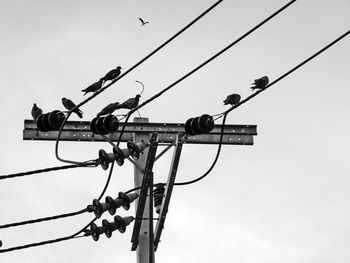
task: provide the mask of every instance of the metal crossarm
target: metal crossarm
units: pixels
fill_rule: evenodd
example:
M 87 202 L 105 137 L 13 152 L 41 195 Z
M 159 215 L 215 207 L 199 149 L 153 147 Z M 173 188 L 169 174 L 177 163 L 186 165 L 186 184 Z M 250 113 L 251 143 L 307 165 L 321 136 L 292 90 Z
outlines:
M 134 134 L 141 134 L 157 132 L 158 134 L 158 143 L 172 143 L 179 133 L 185 133 L 184 123 L 127 123 L 121 139 L 122 142 L 133 141 Z M 105 141 L 104 136 L 93 134 L 90 128 L 90 122 L 82 121 L 68 121 L 61 132 L 60 141 L 97 141 Z M 243 145 L 253 145 L 253 136 L 257 135 L 257 129 L 256 125 L 225 125 L 222 144 Z M 56 140 L 58 136 L 58 131 L 40 132 L 37 128 L 35 122 L 32 120 L 24 120 L 23 140 L 45 140 L 49 141 Z M 210 133 L 206 134 L 190 136 L 186 136 L 183 140 L 184 143 L 193 144 L 218 144 L 220 139 L 221 125 L 215 125 L 213 129 Z M 118 132 L 108 134 L 107 137 L 112 141 L 118 141 L 120 133 Z M 123 123 L 120 123 L 119 127 L 123 127 Z

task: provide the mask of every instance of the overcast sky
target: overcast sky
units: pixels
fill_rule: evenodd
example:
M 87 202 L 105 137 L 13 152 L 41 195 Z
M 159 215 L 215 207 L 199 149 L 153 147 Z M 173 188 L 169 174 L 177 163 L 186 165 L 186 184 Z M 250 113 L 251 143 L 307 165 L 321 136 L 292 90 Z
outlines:
M 156 262 L 238 262 L 242 263 L 283 262 L 350 262 L 350 174 L 349 99 L 350 38 L 347 37 L 292 74 L 231 113 L 227 119 L 227 124 L 254 124 L 259 127 L 253 146 L 224 146 L 217 165 L 207 178 L 193 185 L 174 188 L 166 223 L 156 255 Z M 60 165 L 54 154 L 54 142 L 23 141 L 24 119 L 31 119 L 30 111 L 34 101 L 46 112 L 58 109 L 62 110 L 61 97 L 68 97 L 77 103 L 85 99 L 80 91 L 117 66 L 127 70 L 215 2 L 207 0 L 92 1 L 2 0 L 0 7 L 0 62 L 2 126 L 0 140 L 0 175 Z M 227 109 L 222 102 L 228 94 L 239 93 L 243 98 L 251 94 L 250 83 L 256 78 L 267 75 L 272 81 L 350 29 L 350 0 L 300 0 L 228 51 L 139 111 L 152 122 L 185 122 L 188 118 L 205 113 L 214 114 Z M 131 73 L 83 107 L 84 120 L 89 121 L 108 103 L 128 99 L 141 91 L 135 80 L 143 81 L 145 88 L 141 102 L 157 93 L 239 37 L 288 2 L 275 0 L 225 0 L 195 25 Z M 7 223 L 81 210 L 101 193 L 108 173 L 99 167 L 92 169 L 74 169 L 0 181 L 0 224 Z M 0 260 L 7 262 L 135 262 L 135 252 L 130 251 L 132 224 L 124 234 L 114 233 L 112 238 L 101 237 L 98 242 L 84 238 L 2 254 Z M 79 230 L 91 220 L 91 213 L 71 218 L 0 230 L 4 248 L 70 235 Z M 184 145 L 178 172 L 177 181 L 189 180 L 199 176 L 209 168 L 216 154 L 216 146 Z M 60 143 L 60 155 L 66 159 L 83 160 L 96 158 L 99 149 L 112 150 L 108 143 Z M 129 162 L 122 167 L 116 166 L 107 194 L 115 197 L 118 192 L 133 188 L 133 168 Z M 166 180 L 172 154 L 171 150 L 154 165 L 155 181 Z M 133 208 L 128 211 L 118 210 L 120 215 L 133 215 Z M 151 22 L 141 28 L 139 17 Z M 79 120 L 75 115 L 70 120 Z

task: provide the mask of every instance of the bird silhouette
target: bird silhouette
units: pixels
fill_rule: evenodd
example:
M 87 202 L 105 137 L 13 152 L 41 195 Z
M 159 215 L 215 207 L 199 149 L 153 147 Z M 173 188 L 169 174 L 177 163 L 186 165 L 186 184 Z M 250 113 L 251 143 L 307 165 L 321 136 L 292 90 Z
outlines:
M 252 90 L 259 89 L 263 89 L 267 86 L 269 82 L 269 78 L 267 76 L 263 76 L 263 77 L 254 80 L 254 83 L 252 83 L 253 87 L 251 87 Z
M 63 105 L 68 111 L 74 108 L 77 105 L 74 102 L 69 99 L 65 98 L 62 98 L 62 103 Z M 83 116 L 83 112 L 78 108 L 76 108 L 72 111 L 77 114 L 79 118 L 82 118 Z
M 111 103 L 109 104 L 100 111 L 97 115 L 97 117 L 99 117 L 105 115 L 111 114 L 116 110 L 119 105 L 119 102 L 114 102 L 116 103 Z
M 82 90 L 82 92 L 86 92 L 84 94 L 84 97 L 87 93 L 92 92 L 93 92 L 93 93 L 97 91 L 102 87 L 103 81 L 101 78 L 100 80 L 92 84 L 86 88 Z
M 134 97 L 136 98 L 130 98 L 124 102 L 120 104 L 115 108 L 117 109 L 130 109 L 130 110 L 138 106 L 139 102 L 139 98 L 142 96 L 139 94 L 138 94 Z
M 140 26 L 143 26 L 147 24 L 148 22 L 149 24 L 149 21 L 145 21 L 141 18 L 138 19 L 141 21 L 142 25 Z
M 37 106 L 36 103 L 34 103 L 31 111 L 31 114 L 34 120 L 35 122 L 37 118 L 43 113 L 42 109 Z
M 234 105 L 238 104 L 240 102 L 241 96 L 238 94 L 230 94 L 232 95 L 228 95 L 226 99 L 222 102 L 224 102 L 224 105 L 228 105 L 229 104 L 233 106 Z
M 121 72 L 121 68 L 122 69 L 119 65 L 118 67 L 108 72 L 105 76 L 100 79 L 100 80 L 104 82 L 109 80 L 113 80 L 119 76 Z

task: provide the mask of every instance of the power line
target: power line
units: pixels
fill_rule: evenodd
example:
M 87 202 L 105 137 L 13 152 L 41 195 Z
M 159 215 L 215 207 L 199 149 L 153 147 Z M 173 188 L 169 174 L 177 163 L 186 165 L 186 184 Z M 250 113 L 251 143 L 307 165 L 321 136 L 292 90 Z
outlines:
M 58 133 L 58 137 L 56 141 L 55 152 L 56 158 L 61 161 L 63 162 L 75 164 L 79 164 L 80 162 L 73 161 L 60 158 L 58 152 L 58 146 L 61 133 L 63 128 L 71 114 L 72 114 L 73 110 L 83 105 L 101 93 L 116 82 L 117 81 L 122 78 L 137 67 L 139 66 L 148 59 L 168 44 L 185 31 L 209 12 L 220 3 L 224 0 L 219 0 L 193 20 L 183 28 L 166 41 L 153 51 L 125 72 L 125 73 L 120 75 L 120 76 L 104 87 L 102 88 L 91 96 L 86 99 L 75 107 L 70 110 L 62 124 Z M 119 146 L 119 141 L 118 144 Z
M 92 160 L 94 161 L 90 161 L 78 164 L 72 165 L 60 166 L 47 168 L 29 171 L 25 172 L 17 173 L 13 174 L 3 175 L 0 176 L 0 180 L 2 180 L 12 178 L 26 176 L 41 173 L 66 169 L 76 168 L 83 167 L 95 167 L 99 165 L 99 164 L 98 160 Z
M 64 241 L 77 238 L 83 237 L 86 235 L 82 236 L 77 236 L 90 226 L 93 222 L 97 220 L 97 218 L 94 218 L 93 220 L 89 222 L 86 226 L 77 232 L 75 234 L 59 238 L 49 240 L 33 243 L 28 244 L 20 246 L 11 247 L 6 249 L 0 249 L 0 253 L 4 253 L 28 248 L 45 245 L 55 243 Z
M 182 77 L 171 84 L 144 102 L 128 112 L 125 122 L 122 128 L 119 136 L 118 145 L 126 126 L 126 124 L 132 113 L 136 111 L 154 100 L 159 97 L 164 93 L 182 81 L 213 60 L 242 40 L 257 29 L 281 12 L 297 0 L 292 0 L 281 8 L 268 17 L 237 39 L 220 51 L 198 66 L 191 71 L 186 74 Z
M 80 210 L 75 212 L 67 213 L 53 216 L 41 218 L 19 222 L 2 225 L 0 225 L 0 229 L 8 228 L 13 227 L 29 224 L 39 223 L 40 222 L 47 221 L 69 217 L 81 214 L 87 212 L 87 208 Z
M 217 53 L 185 75 L 158 93 L 153 96 L 152 97 L 130 111 L 128 114 L 131 114 L 144 106 L 160 96 L 167 91 L 182 81 L 213 60 L 225 52 L 239 42 L 263 25 L 275 16 L 284 10 L 296 1 L 297 0 L 292 0 L 281 8 L 268 17 L 237 39 Z
M 230 112 L 236 108 L 240 106 L 256 96 L 265 90 L 278 82 L 307 63 L 316 57 L 335 44 L 345 37 L 350 33 L 350 30 L 349 30 L 343 34 L 333 41 L 323 48 L 318 51 L 314 54 L 296 66 L 285 73 L 262 89 L 257 91 L 243 100 L 238 103 L 239 104 L 234 105 L 224 112 L 222 114 L 224 115 Z

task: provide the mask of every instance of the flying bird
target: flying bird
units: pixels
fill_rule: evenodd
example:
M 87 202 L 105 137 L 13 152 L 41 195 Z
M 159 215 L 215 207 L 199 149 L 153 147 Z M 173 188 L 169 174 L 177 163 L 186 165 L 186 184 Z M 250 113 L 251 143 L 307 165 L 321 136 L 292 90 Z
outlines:
M 148 22 L 149 24 L 149 21 L 145 21 L 141 18 L 138 19 L 141 21 L 142 25 L 140 26 L 143 26 L 147 24 Z
M 252 83 L 253 87 L 251 87 L 252 90 L 257 89 L 263 89 L 267 86 L 269 82 L 269 78 L 267 76 L 263 76 L 263 77 L 254 80 L 254 83 Z
M 35 122 L 37 118 L 43 113 L 42 109 L 37 106 L 36 103 L 34 103 L 31 111 L 31 114 L 34 120 Z
M 130 98 L 124 102 L 120 104 L 115 108 L 117 109 L 130 109 L 130 110 L 138 106 L 139 102 L 139 98 L 142 96 L 139 94 L 138 94 L 134 97 L 136 98 Z
M 62 98 L 62 103 L 64 107 L 68 110 L 74 109 L 73 108 L 77 105 L 74 102 L 69 99 L 65 98 Z M 76 108 L 72 111 L 75 113 L 80 117 L 78 118 L 82 118 L 83 116 L 83 112 L 78 108 Z
M 233 106 L 234 105 L 238 104 L 240 102 L 241 96 L 238 94 L 230 94 L 232 95 L 228 95 L 226 99 L 222 102 L 224 102 L 224 105 L 228 105 L 229 104 Z
M 100 111 L 97 115 L 97 117 L 99 117 L 105 115 L 111 114 L 116 110 L 119 105 L 119 102 L 114 102 L 116 103 L 111 103 L 109 104 Z
M 102 87 L 103 81 L 101 78 L 100 80 L 92 84 L 86 88 L 81 91 L 86 93 L 84 93 L 84 97 L 87 93 L 91 92 L 95 93 L 97 91 Z
M 109 80 L 113 80 L 119 76 L 121 72 L 121 68 L 122 69 L 119 65 L 118 67 L 108 72 L 105 76 L 100 79 L 100 81 L 104 82 Z

